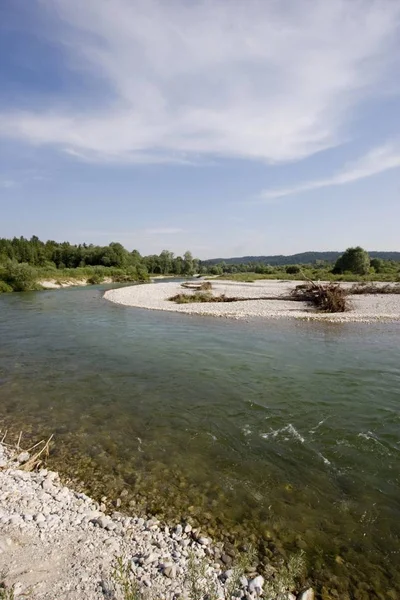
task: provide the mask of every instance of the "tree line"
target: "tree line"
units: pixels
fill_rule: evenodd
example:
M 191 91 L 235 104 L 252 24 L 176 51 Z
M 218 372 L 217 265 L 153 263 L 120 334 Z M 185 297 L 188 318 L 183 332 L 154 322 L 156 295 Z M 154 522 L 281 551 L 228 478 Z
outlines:
M 63 278 L 76 279 L 85 279 L 88 283 L 99 284 L 107 278 L 115 282 L 146 281 L 150 275 L 164 275 L 189 277 L 195 274 L 204 275 L 224 276 L 246 281 L 258 278 L 297 279 L 305 276 L 312 279 L 351 279 L 355 277 L 369 279 L 400 280 L 400 261 L 390 260 L 371 256 L 361 247 L 349 248 L 334 261 L 318 259 L 308 264 L 270 264 L 258 260 L 235 263 L 224 261 L 216 263 L 212 261 L 201 261 L 193 256 L 190 251 L 186 251 L 183 256 L 176 256 L 166 249 L 159 254 L 142 256 L 138 250 L 128 251 L 119 243 L 113 242 L 106 246 L 87 244 L 72 244 L 68 242 L 42 241 L 35 235 L 28 239 L 22 237 L 10 239 L 0 238 L 0 292 L 15 291 L 23 291 L 37 288 L 40 281 L 50 277 L 57 281 Z M 304 253 L 308 255 L 319 253 Z
M 126 269 L 132 266 L 143 273 L 180 275 L 189 276 L 199 270 L 199 260 L 193 257 L 190 251 L 185 252 L 183 256 L 176 256 L 168 250 L 164 250 L 158 255 L 142 256 L 138 250 L 128 251 L 119 243 L 113 242 L 106 246 L 102 246 L 90 244 L 71 244 L 67 242 L 60 243 L 52 240 L 43 242 L 37 236 L 33 236 L 29 239 L 22 237 L 10 239 L 0 238 L 0 265 L 5 265 L 9 261 L 14 261 L 18 263 L 25 263 L 33 267 L 49 269 L 72 269 L 90 267 L 113 267 L 119 269 Z

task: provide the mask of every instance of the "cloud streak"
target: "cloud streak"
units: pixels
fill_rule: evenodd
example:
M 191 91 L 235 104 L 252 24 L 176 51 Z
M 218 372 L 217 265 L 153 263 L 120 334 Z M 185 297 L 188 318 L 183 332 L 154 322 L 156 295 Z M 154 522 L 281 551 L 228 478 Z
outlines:
M 400 168 L 400 146 L 396 146 L 388 144 L 373 150 L 356 161 L 349 164 L 336 174 L 327 178 L 304 182 L 290 187 L 278 189 L 267 189 L 260 193 L 259 197 L 267 201 L 318 189 L 335 186 L 340 186 L 373 176 L 391 169 Z
M 53 42 L 59 44 L 65 55 L 64 69 L 70 69 L 73 76 L 85 74 L 87 82 L 102 86 L 104 93 L 95 95 L 89 110 L 80 96 L 42 99 L 44 108 L 26 111 L 12 110 L 0 112 L 0 135 L 39 146 L 50 146 L 85 161 L 120 163 L 188 163 L 222 157 L 264 161 L 271 164 L 296 160 L 341 143 L 351 114 L 365 98 L 381 93 L 390 82 L 388 72 L 398 49 L 395 38 L 400 19 L 400 4 L 389 0 L 374 2 L 367 0 L 288 0 L 284 2 L 249 0 L 243 2 L 160 0 L 42 0 L 36 6 L 48 12 L 52 21 Z

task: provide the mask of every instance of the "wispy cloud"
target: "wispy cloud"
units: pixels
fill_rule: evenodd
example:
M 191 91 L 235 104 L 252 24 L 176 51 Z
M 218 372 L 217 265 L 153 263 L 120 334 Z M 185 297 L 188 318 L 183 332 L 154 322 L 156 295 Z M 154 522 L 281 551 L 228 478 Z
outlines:
M 389 0 L 353 0 L 288 0 L 282 4 L 273 0 L 236 2 L 137 0 L 43 0 L 36 5 L 38 10 L 48 10 L 54 23 L 47 29 L 66 54 L 68 68 L 84 71 L 87 84 L 104 85 L 104 92 L 95 96 L 90 111 L 79 96 L 55 100 L 53 95 L 36 111 L 3 110 L 0 116 L 0 134 L 38 145 L 50 145 L 81 160 L 121 162 L 191 162 L 217 157 L 237 157 L 274 163 L 295 160 L 340 143 L 344 137 L 344 129 L 353 110 L 371 94 L 380 94 L 390 82 L 387 69 L 398 54 L 395 38 L 400 16 L 400 3 Z
M 174 228 L 162 227 L 160 228 L 152 228 L 144 230 L 144 234 L 149 235 L 172 235 L 180 233 L 182 233 L 183 230 L 180 228 Z
M 375 175 L 388 170 L 400 167 L 400 146 L 387 145 L 374 149 L 367 154 L 356 161 L 348 164 L 340 171 L 331 177 L 309 181 L 285 188 L 277 189 L 267 189 L 261 192 L 259 197 L 265 201 L 327 187 L 344 185 L 353 182 Z
M 1 179 L 0 177 L 0 188 L 9 189 L 13 188 L 18 186 L 18 183 L 16 181 L 9 179 Z

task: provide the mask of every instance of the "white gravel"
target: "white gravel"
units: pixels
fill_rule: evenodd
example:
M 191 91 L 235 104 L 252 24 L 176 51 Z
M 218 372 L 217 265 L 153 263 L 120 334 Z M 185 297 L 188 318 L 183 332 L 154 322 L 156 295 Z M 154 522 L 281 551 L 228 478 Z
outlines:
M 319 313 L 312 307 L 305 303 L 282 300 L 261 300 L 257 298 L 266 296 L 276 298 L 287 296 L 300 281 L 263 280 L 252 283 L 242 283 L 231 281 L 212 281 L 214 294 L 256 299 L 229 303 L 201 303 L 179 304 L 169 301 L 170 297 L 182 292 L 190 294 L 190 290 L 183 289 L 180 283 L 173 282 L 144 284 L 107 291 L 104 296 L 108 300 L 126 306 L 191 314 L 206 315 L 242 319 L 247 319 L 251 317 L 313 319 L 338 322 L 353 321 L 365 322 L 385 320 L 395 321 L 400 319 L 400 294 L 365 295 L 351 296 L 351 310 L 345 313 L 331 314 Z M 343 283 L 344 288 L 354 285 Z
M 0 442 L 0 597 L 36 600 L 98 600 L 106 598 L 110 600 L 124 600 L 125 596 L 111 576 L 116 558 L 121 557 L 128 568 L 129 577 L 136 581 L 147 599 L 184 600 L 192 598 L 188 592 L 188 572 L 189 552 L 198 562 L 203 561 L 206 569 L 203 584 L 215 584 L 218 598 L 223 599 L 233 574 L 233 570 L 227 570 L 223 544 L 214 542 L 186 523 L 178 524 L 171 528 L 152 518 L 131 517 L 118 512 L 108 515 L 104 513 L 99 505 L 87 496 L 62 485 L 58 474 L 44 469 L 38 472 L 26 472 L 20 469 L 29 456 L 23 453 L 15 456 Z M 241 578 L 236 598 L 244 600 L 257 600 L 264 589 L 264 578 L 251 567 Z M 296 599 L 289 589 L 287 598 Z M 300 593 L 297 598 L 304 599 L 304 593 Z

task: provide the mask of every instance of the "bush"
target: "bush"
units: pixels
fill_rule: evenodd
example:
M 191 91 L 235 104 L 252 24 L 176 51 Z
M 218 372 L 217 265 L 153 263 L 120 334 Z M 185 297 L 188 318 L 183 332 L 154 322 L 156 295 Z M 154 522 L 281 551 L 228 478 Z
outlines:
M 103 276 L 98 273 L 94 273 L 92 276 L 87 279 L 87 283 L 93 285 L 97 285 L 102 283 L 104 278 L 103 277 Z
M 12 287 L 9 285 L 4 281 L 0 280 L 0 293 L 8 293 L 13 291 Z
M 5 267 L 2 275 L 3 279 L 13 290 L 18 292 L 23 291 L 28 291 L 36 288 L 37 271 L 27 263 L 9 262 Z
M 289 274 L 296 274 L 300 273 L 301 268 L 297 265 L 290 265 L 286 267 L 286 273 Z
M 353 248 L 348 248 L 343 255 L 339 257 L 335 264 L 332 272 L 335 274 L 340 274 L 348 272 L 360 275 L 365 275 L 369 273 L 370 267 L 370 259 L 368 253 L 360 247 Z

